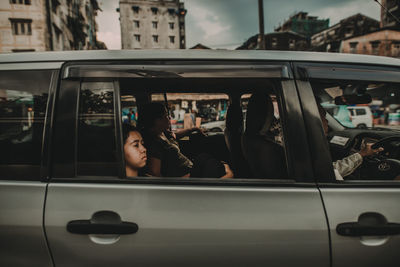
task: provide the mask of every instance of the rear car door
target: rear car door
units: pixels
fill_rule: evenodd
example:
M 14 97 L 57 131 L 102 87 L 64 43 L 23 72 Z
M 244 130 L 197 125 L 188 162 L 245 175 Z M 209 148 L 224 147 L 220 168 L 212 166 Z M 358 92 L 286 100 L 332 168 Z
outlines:
M 339 137 L 343 137 L 343 143 L 333 144 L 331 135 L 327 137 L 331 144 L 330 149 L 322 128 L 320 117 L 314 96 L 314 93 L 322 89 L 321 84 L 329 81 L 330 92 L 337 84 L 346 85 L 348 80 L 352 84 L 376 86 L 372 91 L 370 86 L 367 90 L 373 97 L 373 101 L 369 105 L 377 111 L 396 106 L 389 106 L 398 103 L 400 75 L 400 69 L 392 67 L 376 66 L 300 63 L 296 65 L 298 77 L 297 83 L 303 108 L 307 115 L 305 119 L 309 135 L 314 140 L 310 148 L 314 163 L 314 170 L 319 179 L 319 185 L 329 222 L 332 252 L 332 266 L 397 266 L 400 259 L 398 252 L 400 241 L 399 233 L 400 211 L 398 204 L 400 200 L 400 184 L 398 180 L 392 180 L 399 174 L 398 170 L 388 176 L 390 168 L 381 168 L 383 162 L 370 166 L 374 161 L 367 158 L 363 158 L 363 164 L 356 170 L 355 175 L 344 177 L 344 181 L 336 181 L 333 173 L 331 153 L 335 154 L 338 148 L 352 153 L 358 151 L 362 140 L 378 140 L 383 137 L 394 136 L 399 140 L 400 136 L 399 132 L 393 127 L 384 123 L 378 115 L 376 119 L 382 126 L 378 129 L 344 129 L 334 134 Z M 400 155 L 395 142 L 383 156 L 389 156 L 398 161 Z M 343 154 L 333 160 L 339 160 L 349 154 Z M 395 164 L 389 167 L 399 166 Z
M 52 70 L 59 64 L 32 64 L 25 63 L 21 64 L 0 64 L 0 213 L 0 266 L 53 266 L 47 245 L 43 225 L 43 215 L 48 173 L 47 151 L 48 147 L 47 137 L 52 106 L 53 89 L 55 87 L 59 71 Z
M 184 63 L 169 62 L 169 66 L 159 66 L 152 62 L 138 64 L 116 63 L 107 69 L 108 62 L 95 65 L 69 65 L 65 67 L 58 97 L 53 144 L 53 176 L 48 187 L 45 215 L 45 227 L 51 251 L 57 266 L 108 266 L 112 265 L 125 266 L 233 266 L 289 266 L 294 265 L 329 266 L 329 244 L 327 224 L 319 192 L 314 183 L 310 160 L 307 156 L 308 147 L 297 93 L 288 64 L 237 64 L 216 62 L 215 66 L 209 62 Z M 251 82 L 252 77 L 263 84 L 264 79 L 272 79 L 278 86 L 281 112 L 285 135 L 286 152 L 290 179 L 213 179 L 145 177 L 125 178 L 122 155 L 121 134 L 120 76 L 126 79 L 124 83 L 134 87 L 141 83 L 144 91 L 158 83 L 168 84 L 171 77 L 181 77 L 176 81 L 184 88 L 194 84 L 192 80 L 186 81 L 185 74 L 198 78 L 197 82 L 210 85 L 217 82 L 223 87 L 225 83 L 232 85 L 242 80 Z

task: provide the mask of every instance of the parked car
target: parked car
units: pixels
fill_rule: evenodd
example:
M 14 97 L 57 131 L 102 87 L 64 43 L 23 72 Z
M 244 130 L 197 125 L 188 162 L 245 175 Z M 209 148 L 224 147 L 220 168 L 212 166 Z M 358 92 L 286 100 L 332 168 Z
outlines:
M 352 119 L 350 115 L 350 113 L 347 107 L 348 106 L 343 105 L 327 104 L 322 104 L 322 105 L 327 112 L 337 120 L 344 126 L 350 128 L 354 128 L 354 124 L 352 123 Z
M 347 107 L 351 114 L 351 117 L 352 123 L 355 127 L 360 128 L 373 127 L 373 116 L 371 110 L 368 106 L 349 106 L 351 107 Z
M 394 129 L 347 129 L 328 113 L 329 133 L 325 136 L 316 99 L 332 104 L 337 97 L 344 97 L 342 88 L 356 87 L 373 88 L 375 97 L 385 88 L 400 88 L 400 59 L 385 57 L 303 52 L 247 51 L 131 51 L 126 50 L 0 54 L 0 266 L 334 266 L 398 266 L 400 261 L 399 247 L 400 199 L 399 177 L 400 133 Z M 233 179 L 210 178 L 126 177 L 122 135 L 122 106 L 136 108 L 140 120 L 141 108 L 150 101 L 153 94 L 173 93 L 176 100 L 182 92 L 206 95 L 212 93 L 227 94 L 230 105 L 224 133 L 179 140 L 182 150 L 190 159 L 200 153 L 208 152 L 220 160 L 227 161 L 236 175 Z M 364 142 L 372 142 L 385 148 L 385 152 L 364 159 L 363 164 L 343 181 L 336 181 L 332 162 L 358 151 Z M 243 94 L 251 94 L 244 119 L 240 101 Z M 274 115 L 271 99 L 279 104 L 279 117 Z M 282 176 L 269 174 L 277 168 L 283 171 Z

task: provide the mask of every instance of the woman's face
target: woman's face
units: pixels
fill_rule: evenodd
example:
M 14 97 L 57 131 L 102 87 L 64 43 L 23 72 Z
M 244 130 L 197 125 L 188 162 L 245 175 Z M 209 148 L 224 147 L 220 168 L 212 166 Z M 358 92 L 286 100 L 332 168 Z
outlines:
M 133 170 L 138 170 L 146 165 L 147 156 L 146 149 L 143 144 L 143 139 L 140 133 L 136 131 L 131 131 L 128 136 L 124 145 L 124 152 L 126 165 L 130 168 L 135 169 Z
M 169 129 L 170 127 L 170 119 L 167 110 L 165 110 L 163 114 L 158 118 L 155 120 L 155 124 L 156 128 L 160 130 L 161 132 Z

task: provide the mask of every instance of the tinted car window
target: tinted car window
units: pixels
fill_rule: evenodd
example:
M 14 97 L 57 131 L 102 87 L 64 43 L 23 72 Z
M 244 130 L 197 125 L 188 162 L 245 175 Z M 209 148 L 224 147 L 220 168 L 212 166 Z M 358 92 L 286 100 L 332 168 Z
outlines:
M 77 164 L 77 175 L 98 175 L 102 176 L 109 175 L 117 175 L 116 152 L 114 113 L 113 96 L 114 98 L 113 87 L 113 83 L 109 82 L 84 82 L 81 86 L 79 101 L 78 130 L 77 151 L 78 151 Z
M 0 169 L 0 179 L 10 179 L 39 180 L 42 148 L 44 120 L 45 120 L 49 88 L 52 71 L 42 71 L 6 71 L 0 72 Z
M 363 109 L 356 109 L 356 114 L 359 115 L 366 115 L 366 111 Z

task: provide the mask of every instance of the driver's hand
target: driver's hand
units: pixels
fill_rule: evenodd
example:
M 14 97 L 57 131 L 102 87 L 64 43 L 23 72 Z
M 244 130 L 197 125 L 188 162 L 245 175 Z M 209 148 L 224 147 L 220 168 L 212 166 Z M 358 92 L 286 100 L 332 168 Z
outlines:
M 370 143 L 366 143 L 368 144 L 363 145 L 359 153 L 362 157 L 369 156 L 376 154 L 383 151 L 384 149 L 381 147 L 380 147 L 376 149 L 372 149 L 371 146 L 374 144 Z
M 198 131 L 201 135 L 206 136 L 206 131 L 208 131 L 204 128 L 197 127 L 193 127 L 191 130 L 191 132 L 193 132 Z

